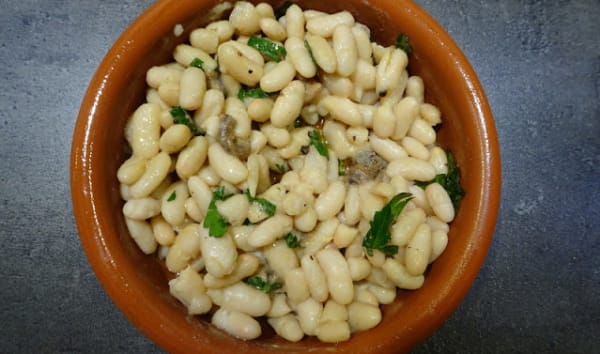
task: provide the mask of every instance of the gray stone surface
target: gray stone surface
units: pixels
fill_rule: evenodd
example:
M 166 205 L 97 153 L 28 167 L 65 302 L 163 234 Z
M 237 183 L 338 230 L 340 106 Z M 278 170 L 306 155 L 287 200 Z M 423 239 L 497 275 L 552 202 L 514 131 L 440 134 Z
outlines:
M 503 159 L 503 189 L 502 206 L 494 240 L 486 262 L 474 286 L 452 317 L 431 337 L 414 351 L 418 353 L 458 352 L 471 353 L 600 353 L 600 39 L 600 3 L 596 0 L 494 0 L 421 0 L 417 1 L 447 29 L 472 62 L 486 90 L 495 115 Z M 117 352 L 148 353 L 161 351 L 124 318 L 101 288 L 82 251 L 72 216 L 68 181 L 70 142 L 78 107 L 92 74 L 113 41 L 136 16 L 151 4 L 151 0 L 1 0 L 0 19 L 0 299 L 0 352 Z

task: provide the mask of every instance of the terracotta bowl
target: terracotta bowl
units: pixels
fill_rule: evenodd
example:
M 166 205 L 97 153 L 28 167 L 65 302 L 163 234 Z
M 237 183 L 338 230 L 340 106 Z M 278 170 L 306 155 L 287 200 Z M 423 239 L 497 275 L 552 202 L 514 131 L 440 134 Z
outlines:
M 374 329 L 354 334 L 349 341 L 334 345 L 321 343 L 311 337 L 296 343 L 288 343 L 267 330 L 260 339 L 246 342 L 234 339 L 211 326 L 207 318 L 187 316 L 185 308 L 169 294 L 166 276 L 155 257 L 143 255 L 128 235 L 121 212 L 123 203 L 120 199 L 116 170 L 125 158 L 123 128 L 127 118 L 144 99 L 146 69 L 170 61 L 173 48 L 187 38 L 189 30 L 204 24 L 207 12 L 218 0 L 161 0 L 143 13 L 120 37 L 101 63 L 84 97 L 74 133 L 71 160 L 71 183 L 74 212 L 83 247 L 98 278 L 116 305 L 145 335 L 170 352 L 239 353 L 275 352 L 300 353 L 310 349 L 317 352 L 362 353 L 406 352 L 432 334 L 449 316 L 466 294 L 482 265 L 492 238 L 499 206 L 500 186 L 500 154 L 492 115 L 481 86 L 470 64 L 454 42 L 436 21 L 410 0 L 346 0 L 342 1 L 298 0 L 302 7 L 332 12 L 344 9 L 351 11 L 358 20 L 371 28 L 374 39 L 383 44 L 392 44 L 398 32 L 407 33 L 414 48 L 410 61 L 409 72 L 422 76 L 425 82 L 427 100 L 438 105 L 443 113 L 444 122 L 438 134 L 442 146 L 453 150 L 462 173 L 462 184 L 466 193 L 449 234 L 449 244 L 445 252 L 429 269 L 424 286 L 417 291 L 399 291 L 396 301 L 383 309 L 383 321 Z M 175 24 L 182 24 L 186 32 L 178 38 L 172 34 Z M 270 1 L 276 7 L 282 1 Z

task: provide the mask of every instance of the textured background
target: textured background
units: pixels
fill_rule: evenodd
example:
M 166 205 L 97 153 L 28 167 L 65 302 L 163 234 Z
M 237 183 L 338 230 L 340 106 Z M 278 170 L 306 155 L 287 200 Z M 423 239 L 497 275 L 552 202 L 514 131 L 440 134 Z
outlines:
M 496 119 L 503 159 L 503 187 L 502 206 L 495 236 L 486 263 L 468 296 L 449 320 L 414 352 L 509 353 L 526 352 L 583 353 L 600 352 L 600 39 L 600 2 L 596 0 L 519 0 L 418 0 L 451 34 L 470 59 L 485 88 Z M 70 141 L 81 98 L 94 71 L 113 41 L 139 13 L 152 4 L 152 0 L 0 0 L 0 300 L 0 352 L 121 352 L 144 353 L 161 351 L 126 320 L 105 294 L 89 266 L 79 242 L 72 214 L 68 182 Z

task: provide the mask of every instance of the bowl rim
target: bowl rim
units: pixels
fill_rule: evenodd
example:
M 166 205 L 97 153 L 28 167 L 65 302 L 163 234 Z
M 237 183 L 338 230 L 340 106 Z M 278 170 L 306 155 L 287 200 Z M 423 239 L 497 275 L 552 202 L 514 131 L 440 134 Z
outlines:
M 92 167 L 94 163 L 94 149 L 91 133 L 98 108 L 103 104 L 105 93 L 109 88 L 115 66 L 121 65 L 128 52 L 149 44 L 133 41 L 133 37 L 150 25 L 157 26 L 173 26 L 173 22 L 166 20 L 172 12 L 170 8 L 170 0 L 159 0 L 143 12 L 118 38 L 104 57 L 93 77 L 84 96 L 74 129 L 71 151 L 70 170 L 70 181 L 73 210 L 82 246 L 92 267 L 105 291 L 120 310 L 142 333 L 162 347 L 171 351 L 177 351 L 182 343 L 171 342 L 171 332 L 145 323 L 140 317 L 133 301 L 129 296 L 129 288 L 123 285 L 124 275 L 118 271 L 118 262 L 113 257 L 111 250 L 102 242 L 106 231 L 96 213 L 94 175 Z M 423 21 L 423 27 L 433 32 L 449 50 L 453 61 L 459 66 L 476 110 L 483 139 L 483 177 L 490 182 L 483 185 L 480 193 L 487 196 L 481 200 L 478 209 L 486 212 L 480 214 L 482 226 L 480 230 L 481 235 L 476 248 L 469 250 L 468 266 L 461 274 L 462 282 L 456 281 L 452 294 L 447 296 L 450 305 L 443 308 L 441 313 L 429 315 L 425 330 L 416 334 L 404 347 L 410 349 L 432 334 L 451 314 L 466 295 L 483 264 L 493 237 L 500 205 L 501 185 L 501 167 L 499 143 L 492 113 L 482 86 L 466 56 L 446 31 L 423 9 L 412 0 L 403 0 L 401 5 L 409 7 L 412 16 Z M 162 13 L 163 19 L 159 24 L 154 22 L 157 13 Z M 194 6 L 192 1 L 181 2 L 191 10 Z M 220 1 L 208 0 L 208 8 Z

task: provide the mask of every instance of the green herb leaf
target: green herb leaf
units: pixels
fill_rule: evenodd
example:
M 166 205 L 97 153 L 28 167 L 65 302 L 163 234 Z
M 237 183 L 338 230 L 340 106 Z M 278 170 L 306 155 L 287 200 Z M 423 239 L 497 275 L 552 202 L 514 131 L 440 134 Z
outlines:
M 188 114 L 183 108 L 177 106 L 169 110 L 175 124 L 181 124 L 186 125 L 195 136 L 206 134 L 202 129 L 198 128 Z
M 167 202 L 170 202 L 176 199 L 176 192 L 174 189 L 173 191 L 169 196 L 167 199 Z
M 251 203 L 257 203 L 261 208 L 264 213 L 270 216 L 274 215 L 276 211 L 276 205 L 275 205 L 266 199 L 264 198 L 258 198 L 251 195 L 249 190 L 246 190 L 246 195 L 248 199 Z
M 320 131 L 315 129 L 308 133 L 310 140 L 310 145 L 312 145 L 315 147 L 319 154 L 327 158 L 328 158 L 328 149 L 325 141 Z
M 260 37 L 253 36 L 248 39 L 247 45 L 256 49 L 262 54 L 266 57 L 274 61 L 279 62 L 284 59 L 287 53 L 285 47 L 268 39 Z
M 266 98 L 270 96 L 259 87 L 255 88 L 245 88 L 241 87 L 238 93 L 237 97 L 242 101 L 246 98 Z
M 345 176 L 347 172 L 347 167 L 344 161 L 338 159 L 338 176 Z
M 219 186 L 213 193 L 204 221 L 203 226 L 209 230 L 209 236 L 214 237 L 220 238 L 227 232 L 228 226 L 227 220 L 219 213 L 216 203 L 218 201 L 227 199 L 228 196 L 225 194 L 225 190 L 223 186 Z
M 460 204 L 461 199 L 464 197 L 465 193 L 464 189 L 460 186 L 460 171 L 457 165 L 454 157 L 450 150 L 446 151 L 448 171 L 446 174 L 437 174 L 432 180 L 424 182 L 415 181 L 415 184 L 424 189 L 428 185 L 432 183 L 439 183 L 448 193 L 456 211 Z
M 318 65 L 314 57 L 314 55 L 311 47 L 307 40 L 304 40 L 304 45 L 306 49 L 307 49 L 310 56 L 314 64 L 318 67 Z
M 373 250 L 379 250 L 388 255 L 395 255 L 398 251 L 398 247 L 394 245 L 387 245 L 391 238 L 390 228 L 393 222 L 407 204 L 414 197 L 409 193 L 400 193 L 395 196 L 379 211 L 375 212 L 374 216 L 370 223 L 370 228 L 363 240 L 362 244 L 369 256 L 373 256 Z
M 413 49 L 409 42 L 409 38 L 407 35 L 400 33 L 396 39 L 396 47 L 406 52 L 407 55 L 410 55 L 412 53 Z
M 251 286 L 268 294 L 282 287 L 282 284 L 279 282 L 274 282 L 270 283 L 267 281 L 258 276 L 253 276 L 255 277 L 246 278 L 245 283 Z
M 299 239 L 297 236 L 290 232 L 291 233 L 286 234 L 284 238 L 286 243 L 289 248 L 297 248 L 299 245 L 300 240 Z
M 198 68 L 202 70 L 204 70 L 203 65 L 204 63 L 200 58 L 196 57 L 191 61 L 190 66 Z

